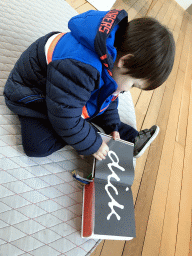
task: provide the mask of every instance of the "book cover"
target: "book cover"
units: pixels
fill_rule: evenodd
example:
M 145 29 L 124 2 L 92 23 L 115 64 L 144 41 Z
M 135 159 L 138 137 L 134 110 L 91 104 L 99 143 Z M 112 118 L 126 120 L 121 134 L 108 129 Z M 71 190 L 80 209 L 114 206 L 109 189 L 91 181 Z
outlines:
M 84 200 L 83 205 L 84 211 L 92 211 L 89 215 L 89 221 L 85 219 L 84 213 L 82 228 L 86 228 L 86 221 L 88 221 L 91 228 L 89 231 L 89 235 L 82 231 L 82 237 L 89 236 L 102 239 L 108 239 L 129 240 L 136 236 L 135 227 L 134 207 L 131 186 L 133 183 L 134 178 L 133 155 L 133 150 L 134 144 L 120 140 L 115 140 L 110 136 L 106 135 L 102 135 L 103 140 L 109 145 L 109 151 L 106 159 L 101 161 L 95 160 L 95 168 L 94 181 L 90 187 L 90 184 L 85 186 L 84 193 Z M 91 203 L 91 208 L 87 205 Z M 88 196 L 90 200 L 86 200 Z

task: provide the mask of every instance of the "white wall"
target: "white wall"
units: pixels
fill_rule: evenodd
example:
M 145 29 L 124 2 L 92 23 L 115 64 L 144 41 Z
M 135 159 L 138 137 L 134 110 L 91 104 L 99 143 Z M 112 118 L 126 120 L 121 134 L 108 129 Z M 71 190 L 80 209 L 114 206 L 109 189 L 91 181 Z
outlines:
M 192 3 L 192 0 L 175 0 L 178 4 L 186 10 Z

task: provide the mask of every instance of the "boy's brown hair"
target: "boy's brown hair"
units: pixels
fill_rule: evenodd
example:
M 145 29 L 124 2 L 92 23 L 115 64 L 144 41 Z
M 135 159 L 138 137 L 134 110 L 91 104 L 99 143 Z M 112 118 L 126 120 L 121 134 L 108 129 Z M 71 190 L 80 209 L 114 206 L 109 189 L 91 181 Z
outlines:
M 164 83 L 168 77 L 172 70 L 174 62 L 175 54 L 175 42 L 172 34 L 166 27 L 159 23 L 155 18 L 146 17 L 142 18 L 135 19 L 126 24 L 119 29 L 116 34 L 115 41 L 115 46 L 119 52 L 123 53 L 124 55 L 129 54 L 133 54 L 134 56 L 130 58 L 125 62 L 124 67 L 127 68 L 127 72 L 123 74 L 128 74 L 134 78 L 143 79 L 147 80 L 148 84 L 147 88 L 144 90 L 152 90 L 158 87 Z

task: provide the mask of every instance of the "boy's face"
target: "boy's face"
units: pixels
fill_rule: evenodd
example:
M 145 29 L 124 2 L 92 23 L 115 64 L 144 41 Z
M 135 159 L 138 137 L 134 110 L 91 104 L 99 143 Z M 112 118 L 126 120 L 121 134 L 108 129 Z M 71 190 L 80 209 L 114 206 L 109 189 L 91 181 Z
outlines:
M 134 78 L 129 75 L 123 75 L 122 73 L 118 74 L 114 72 L 113 75 L 113 77 L 116 82 L 118 86 L 116 93 L 120 94 L 118 93 L 125 91 L 125 92 L 130 90 L 133 86 L 134 87 L 141 89 L 145 89 L 147 87 L 146 82 L 144 79 L 138 79 Z
M 145 81 L 147 80 L 134 78 L 129 75 L 125 75 L 123 74 L 127 71 L 126 70 L 123 66 L 124 60 L 124 58 L 128 59 L 130 55 L 126 55 L 126 58 L 125 56 L 118 58 L 116 62 L 114 63 L 114 67 L 112 72 L 112 76 L 113 78 L 116 82 L 118 86 L 117 90 L 115 92 L 119 94 L 119 93 L 124 91 L 128 91 L 133 87 L 134 87 L 145 90 L 146 86 L 147 88 L 147 82 Z

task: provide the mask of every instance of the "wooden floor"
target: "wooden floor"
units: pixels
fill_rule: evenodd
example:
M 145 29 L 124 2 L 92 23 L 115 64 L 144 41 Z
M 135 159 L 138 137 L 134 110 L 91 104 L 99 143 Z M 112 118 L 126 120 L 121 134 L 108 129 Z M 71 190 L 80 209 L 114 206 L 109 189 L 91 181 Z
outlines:
M 192 84 L 192 17 L 185 11 L 173 0 L 117 0 L 113 7 L 119 9 L 125 9 L 128 13 L 129 21 L 135 18 L 147 16 L 155 18 L 170 29 L 173 33 L 176 44 L 176 54 L 174 66 L 171 74 L 166 82 L 159 88 L 153 91 L 142 91 L 133 87 L 131 92 L 135 106 L 138 130 L 149 128 L 156 123 L 160 128 L 160 133 L 157 138 L 143 156 L 138 159 L 135 172 L 135 179 L 132 188 L 134 198 L 136 225 L 136 238 L 128 242 L 122 241 L 102 241 L 98 246 L 91 256 L 160 256 L 185 256 L 192 255 L 192 231 L 191 227 L 192 175 L 192 92 L 191 88 Z M 80 13 L 95 8 L 84 0 L 66 0 L 72 6 Z

